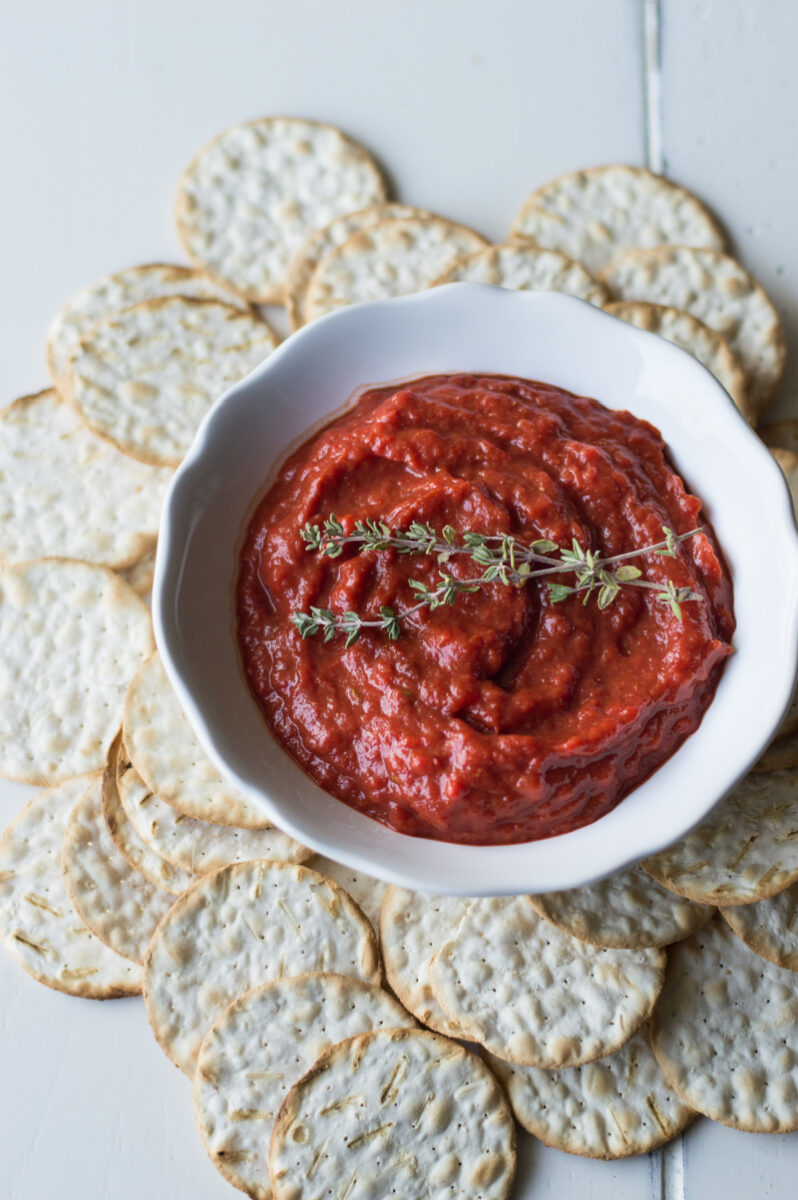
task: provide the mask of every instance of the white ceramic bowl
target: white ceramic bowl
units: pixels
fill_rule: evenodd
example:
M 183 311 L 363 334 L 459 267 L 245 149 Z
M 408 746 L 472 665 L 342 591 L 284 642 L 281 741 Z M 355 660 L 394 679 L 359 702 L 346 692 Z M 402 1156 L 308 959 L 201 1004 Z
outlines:
M 157 642 L 169 677 L 210 759 L 276 824 L 315 850 L 386 880 L 416 889 L 455 894 L 497 895 L 566 888 L 585 884 L 662 848 L 700 821 L 750 766 L 775 730 L 790 700 L 798 659 L 798 543 L 790 498 L 782 473 L 713 377 L 689 355 L 655 336 L 635 329 L 580 301 L 555 293 L 518 292 L 474 284 L 453 284 L 401 299 L 344 308 L 296 332 L 254 372 L 227 392 L 208 415 L 168 492 L 158 547 L 153 606 Z M 276 459 L 309 428 L 339 408 L 358 387 L 438 372 L 500 373 L 545 381 L 646 418 L 662 431 L 680 473 L 703 500 L 733 574 L 737 625 L 735 649 L 700 727 L 662 767 L 607 815 L 588 827 L 543 841 L 506 846 L 465 846 L 402 836 L 349 808 L 317 787 L 273 739 L 244 680 L 234 630 L 234 584 L 243 532 Z

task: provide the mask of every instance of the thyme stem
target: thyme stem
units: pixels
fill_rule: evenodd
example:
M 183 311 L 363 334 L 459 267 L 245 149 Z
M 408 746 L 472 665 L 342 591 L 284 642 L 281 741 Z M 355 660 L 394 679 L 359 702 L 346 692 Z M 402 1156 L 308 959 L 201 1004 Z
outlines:
M 339 633 L 345 634 L 347 648 L 356 642 L 363 628 L 381 629 L 393 641 L 400 636 L 402 622 L 425 607 L 433 610 L 443 605 L 453 605 L 459 595 L 473 593 L 495 581 L 521 589 L 531 580 L 546 576 L 575 575 L 574 584 L 548 583 L 550 603 L 559 603 L 571 595 L 581 594 L 584 605 L 596 591 L 598 608 L 603 610 L 616 599 L 622 587 L 628 586 L 657 591 L 657 601 L 669 607 L 677 619 L 682 620 L 681 603 L 704 600 L 701 595 L 685 587 L 677 588 L 671 579 L 665 585 L 642 579 L 640 570 L 628 561 L 650 553 L 676 559 L 678 546 L 701 531 L 700 526 L 680 535 L 663 525 L 664 540 L 639 549 L 604 558 L 584 548 L 574 539 L 570 548 L 562 548 L 546 538 L 526 544 L 507 534 L 485 535 L 467 531 L 459 537 L 450 525 L 438 531 L 428 524 L 413 522 L 407 530 L 392 530 L 387 524 L 371 519 L 357 522 L 349 535 L 333 513 L 321 525 L 308 523 L 301 532 L 307 550 L 332 558 L 339 557 L 347 546 L 358 546 L 360 550 L 395 550 L 401 554 L 435 556 L 442 567 L 454 556 L 466 555 L 483 569 L 480 575 L 459 581 L 443 568 L 439 573 L 441 582 L 434 589 L 413 578 L 408 582 L 418 601 L 400 610 L 382 605 L 379 617 L 365 618 L 354 612 L 335 613 L 328 609 L 311 606 L 309 613 L 295 611 L 290 618 L 303 639 L 321 632 L 326 642 Z

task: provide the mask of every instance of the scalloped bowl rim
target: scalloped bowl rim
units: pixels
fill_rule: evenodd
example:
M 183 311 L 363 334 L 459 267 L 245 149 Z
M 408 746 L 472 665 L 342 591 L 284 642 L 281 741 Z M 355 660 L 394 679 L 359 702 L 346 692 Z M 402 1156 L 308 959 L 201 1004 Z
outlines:
M 414 890 L 466 895 L 500 895 L 568 888 L 590 883 L 662 849 L 697 825 L 746 772 L 771 738 L 791 700 L 798 660 L 798 542 L 790 492 L 772 455 L 747 426 L 718 381 L 690 355 L 579 300 L 558 293 L 513 291 L 482 284 L 454 284 L 400 298 L 345 307 L 303 327 L 214 404 L 171 483 L 164 504 L 153 591 L 153 618 L 158 649 L 180 702 L 210 760 L 274 823 L 315 851 L 385 880 Z M 233 586 L 241 537 L 268 475 L 307 430 L 331 418 L 358 387 L 437 373 L 479 371 L 536 378 L 631 411 L 661 428 L 678 469 L 702 498 L 734 576 L 736 621 L 735 648 L 702 724 L 670 759 L 608 814 L 587 827 L 554 838 L 508 846 L 469 846 L 403 836 L 356 812 L 319 789 L 275 741 L 245 683 L 234 631 Z M 779 589 L 770 589 L 757 575 L 756 558 L 780 562 Z M 738 486 L 744 472 L 749 491 Z

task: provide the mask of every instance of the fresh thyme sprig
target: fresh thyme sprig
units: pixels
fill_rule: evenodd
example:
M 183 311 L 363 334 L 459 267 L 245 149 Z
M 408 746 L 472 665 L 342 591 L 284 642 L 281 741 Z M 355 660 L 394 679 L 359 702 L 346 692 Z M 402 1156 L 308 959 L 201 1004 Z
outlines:
M 459 595 L 473 593 L 492 582 L 520 588 L 533 579 L 551 575 L 574 574 L 574 584 L 548 583 L 550 602 L 558 603 L 572 595 L 581 594 L 585 605 L 595 592 L 599 609 L 606 609 L 617 597 L 623 585 L 656 591 L 658 602 L 669 607 L 678 620 L 682 620 L 681 603 L 704 598 L 687 587 L 677 588 L 671 579 L 665 585 L 641 579 L 642 571 L 628 561 L 648 553 L 675 558 L 677 545 L 700 532 L 700 527 L 680 535 L 663 525 L 664 540 L 640 549 L 605 558 L 583 547 L 574 538 L 570 550 L 545 538 L 526 544 L 507 534 L 487 535 L 467 531 L 459 537 L 450 524 L 438 532 L 431 525 L 413 522 L 407 530 L 393 530 L 385 523 L 371 519 L 356 522 L 350 535 L 333 513 L 321 525 L 308 523 L 301 532 L 307 550 L 332 558 L 340 556 L 348 545 L 371 551 L 394 549 L 399 553 L 435 557 L 442 567 L 457 555 L 467 556 L 484 570 L 474 578 L 456 579 L 447 570 L 439 570 L 440 583 L 434 588 L 414 579 L 407 581 L 417 600 L 413 605 L 397 610 L 390 606 L 381 606 L 378 617 L 367 619 L 352 611 L 336 613 L 329 609 L 312 606 L 309 612 L 294 612 L 290 618 L 303 639 L 321 632 L 326 642 L 339 633 L 346 635 L 346 648 L 354 644 L 363 629 L 374 628 L 386 633 L 390 641 L 400 637 L 402 621 L 424 608 L 434 610 L 443 605 L 453 605 Z

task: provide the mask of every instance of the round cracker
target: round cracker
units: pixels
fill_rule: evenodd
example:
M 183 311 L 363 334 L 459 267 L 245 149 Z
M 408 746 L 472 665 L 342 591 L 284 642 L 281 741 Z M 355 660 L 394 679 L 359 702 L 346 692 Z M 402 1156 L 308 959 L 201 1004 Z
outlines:
M 322 855 L 313 855 L 307 862 L 308 866 L 341 886 L 354 900 L 369 920 L 376 934 L 379 930 L 381 906 L 387 887 L 383 881 L 337 862 Z
M 464 256 L 473 254 L 487 245 L 486 240 L 474 231 L 438 216 L 429 215 L 381 222 L 352 236 L 329 253 L 319 265 L 309 286 L 306 299 L 306 319 L 313 319 L 337 308 L 358 302 L 385 299 L 423 290 Z
M 355 233 L 372 226 L 383 220 L 430 215 L 427 211 L 396 203 L 389 203 L 371 206 L 358 212 L 344 214 L 310 235 L 291 261 L 285 283 L 284 300 L 291 330 L 295 331 L 307 322 L 306 303 L 308 289 L 314 274 L 321 261 L 335 248 Z
M 195 269 L 171 264 L 153 263 L 131 267 L 97 280 L 71 297 L 54 318 L 48 332 L 46 352 L 47 365 L 53 381 L 60 390 L 65 390 L 67 365 L 72 354 L 83 336 L 99 321 L 144 301 L 177 295 L 200 299 L 220 299 L 240 307 L 244 303 L 238 296 Z
M 606 949 L 594 947 L 557 929 L 537 914 L 527 896 L 472 901 L 454 936 L 445 943 L 431 963 L 430 978 L 436 997 L 450 1019 L 497 1057 L 522 1065 L 555 1068 L 575 1066 L 610 1054 L 628 1041 L 648 1018 L 664 979 L 665 955 L 661 949 Z
M 544 1144 L 572 1154 L 610 1161 L 650 1152 L 677 1136 L 696 1115 L 669 1086 L 650 1046 L 648 1031 L 646 1026 L 614 1054 L 581 1066 L 554 1070 L 514 1066 L 492 1056 L 489 1063 L 504 1086 L 517 1121 Z
M 64 832 L 61 863 L 66 888 L 75 909 L 91 931 L 116 953 L 141 964 L 155 927 L 174 902 L 174 896 L 156 887 L 133 867 L 120 853 L 110 835 L 103 816 L 101 779 L 95 779 L 73 809 Z
M 269 823 L 260 811 L 236 789 L 224 780 L 204 753 L 180 705 L 156 653 L 143 665 L 131 682 L 124 705 L 123 734 L 126 751 L 137 772 L 152 791 L 183 815 L 216 824 L 251 829 L 265 829 Z
M 290 262 L 311 233 L 343 215 L 386 200 L 386 186 L 378 167 L 363 147 L 331 125 L 290 118 L 272 117 L 230 127 L 205 147 L 190 164 L 179 183 L 177 203 L 177 229 L 189 257 L 212 276 L 254 303 L 280 303 Z
M 22 398 L 0 412 L 0 561 L 14 563 L 53 554 L 123 568 L 139 559 L 153 545 L 158 528 L 162 502 L 172 471 L 165 468 L 156 468 L 137 462 L 95 436 L 53 389 Z
M 785 734 L 780 729 L 777 736 L 764 751 L 752 768 L 756 773 L 779 771 L 798 767 L 798 733 L 794 730 Z
M 558 177 L 541 186 L 527 198 L 513 222 L 511 235 L 529 237 L 542 247 L 559 251 L 583 263 L 593 274 L 602 271 L 628 251 L 671 244 L 724 249 L 724 237 L 718 224 L 703 204 L 687 190 L 643 168 L 620 165 L 610 165 L 571 172 Z
M 708 922 L 715 910 L 713 906 L 694 903 L 661 886 L 639 864 L 612 875 L 592 885 L 567 891 L 544 893 L 528 897 L 533 906 L 547 921 L 571 935 L 596 946 L 634 949 L 669 945 L 688 936 Z
M 517 244 L 491 246 L 460 260 L 435 280 L 431 286 L 455 282 L 469 282 L 484 283 L 515 290 L 556 291 L 571 295 L 600 307 L 606 304 L 609 299 L 607 289 L 595 280 L 581 264 L 555 251 L 516 243 Z
M 669 950 L 665 984 L 651 1021 L 652 1047 L 669 1083 L 689 1106 L 721 1123 L 750 1132 L 781 1132 L 798 1128 L 798 1057 L 794 1048 L 798 1042 L 798 1008 L 794 974 L 763 959 L 738 939 L 719 917 L 700 931 Z
M 392 885 L 386 889 L 381 907 L 379 927 L 381 951 L 387 980 L 392 989 L 409 1011 L 423 1024 L 448 1037 L 464 1037 L 461 1027 L 447 1016 L 435 997 L 429 978 L 429 964 L 443 944 L 452 936 L 470 903 L 467 899 L 411 891 Z
M 103 766 L 108 748 L 120 723 L 124 696 L 129 680 L 154 647 L 149 614 L 143 602 L 120 577 L 104 567 L 63 559 L 43 559 L 0 569 L 0 775 L 35 784 L 50 784 Z
M 764 411 L 781 378 L 785 357 L 784 335 L 778 313 L 764 290 L 750 274 L 732 258 L 716 251 L 678 246 L 661 246 L 624 255 L 599 277 L 619 299 L 651 302 L 684 310 L 725 337 L 748 377 L 750 399 L 758 415 Z
M 361 1200 L 380 1200 L 393 1193 L 405 1200 L 426 1200 L 431 1196 L 478 1197 L 482 1200 L 502 1200 L 510 1194 L 515 1170 L 515 1128 L 507 1102 L 495 1078 L 483 1062 L 467 1049 L 426 1030 L 396 1030 L 367 1033 L 330 1048 L 290 1091 L 278 1115 L 270 1145 L 269 1166 L 275 1200 L 294 1200 L 308 1193 L 306 1183 L 311 1175 L 313 1195 L 350 1195 Z
M 785 450 L 794 453 L 798 453 L 798 420 L 788 419 L 766 425 L 757 431 L 767 447 L 773 450 Z
M 658 335 L 687 351 L 714 375 L 729 394 L 746 421 L 752 425 L 756 423 L 757 410 L 750 400 L 747 377 L 738 359 L 723 336 L 688 313 L 668 306 L 634 301 L 617 301 L 605 305 L 605 311 L 638 328 Z
M 175 296 L 141 303 L 97 323 L 84 335 L 69 360 L 66 379 L 69 399 L 89 428 L 137 460 L 158 465 L 178 466 L 191 444 L 200 424 L 218 397 L 262 362 L 278 343 L 270 328 L 254 314 L 216 300 L 199 300 Z
M 694 901 L 721 906 L 750 903 L 774 895 L 798 880 L 798 772 L 782 771 L 768 774 L 749 774 L 716 807 L 707 819 L 681 840 L 642 863 L 646 870 L 662 885 Z
M 185 870 L 162 857 L 145 839 L 141 838 L 122 804 L 117 784 L 121 743 L 121 732 L 110 747 L 102 781 L 101 800 L 104 820 L 115 848 L 128 863 L 155 886 L 174 897 L 183 893 L 195 879 L 194 873 Z
M 303 866 L 271 861 L 240 863 L 201 877 L 173 906 L 154 934 L 144 965 L 144 994 L 148 1017 L 157 1040 L 173 1063 L 193 1076 L 197 1054 L 205 1034 L 226 1006 L 239 994 L 272 979 L 318 970 L 352 975 L 373 983 L 380 983 L 379 957 L 374 934 L 366 918 L 339 886 Z
M 765 900 L 742 906 L 729 906 L 720 910 L 720 914 L 735 934 L 743 940 L 757 954 L 781 967 L 793 971 L 798 971 L 798 883 Z
M 85 925 L 70 902 L 61 872 L 61 854 L 64 832 L 71 810 L 96 777 L 86 774 L 39 793 L 30 800 L 0 838 L 0 938 L 21 965 L 36 980 L 55 990 L 86 998 L 105 999 L 134 994 L 141 990 L 141 968 L 107 948 Z
M 213 1164 L 231 1184 L 258 1200 L 271 1200 L 268 1166 L 269 1139 L 276 1116 L 290 1088 L 313 1067 L 322 1052 L 347 1039 L 380 1028 L 415 1027 L 415 1022 L 397 1001 L 376 986 L 355 978 L 332 974 L 312 973 L 272 981 L 236 999 L 210 1029 L 200 1048 L 194 1082 L 194 1113 L 203 1142 Z
M 154 537 L 151 546 L 134 562 L 128 566 L 118 571 L 126 583 L 140 596 L 144 597 L 148 595 L 152 588 L 156 557 L 156 543 Z
M 194 875 L 205 874 L 225 866 L 258 858 L 300 862 L 309 858 L 311 852 L 275 827 L 252 830 L 214 824 L 184 816 L 158 797 L 137 774 L 122 744 L 117 760 L 116 785 L 122 808 L 139 837 L 162 859 L 184 872 Z
M 784 473 L 792 499 L 794 511 L 798 520 L 798 453 L 793 451 L 774 447 L 771 452 Z

